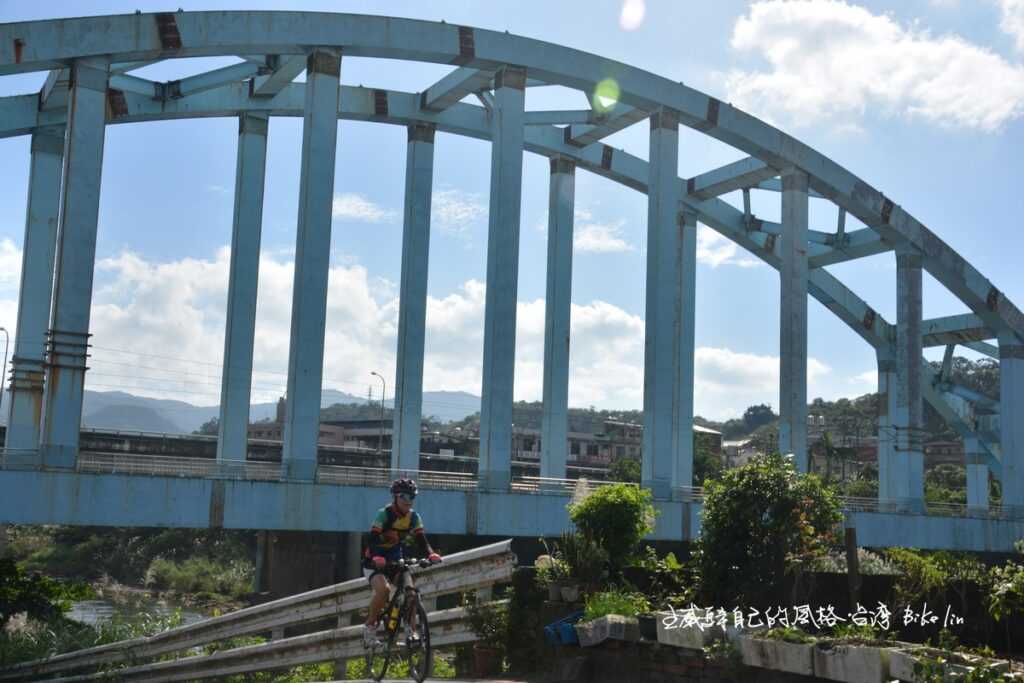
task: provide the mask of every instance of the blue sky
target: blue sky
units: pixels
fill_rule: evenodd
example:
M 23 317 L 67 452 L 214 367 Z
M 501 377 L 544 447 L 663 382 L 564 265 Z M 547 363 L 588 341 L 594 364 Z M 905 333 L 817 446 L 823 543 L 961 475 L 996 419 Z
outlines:
M 578 2 L 184 2 L 182 9 L 291 9 L 386 14 L 510 31 L 614 58 L 713 94 L 791 132 L 877 187 L 944 238 L 1019 306 L 1024 303 L 1018 260 L 1024 243 L 1018 224 L 1024 206 L 1018 188 L 1024 95 L 1024 4 L 1018 0 L 908 0 L 902 3 L 614 1 Z M 93 312 L 94 352 L 89 388 L 127 391 L 208 404 L 218 400 L 238 123 L 230 119 L 122 124 L 107 128 Z M 373 370 L 394 378 L 406 131 L 382 124 L 340 122 L 336 175 L 325 386 L 365 396 Z M 570 404 L 622 408 L 642 406 L 646 197 L 582 171 L 577 173 Z M 439 133 L 436 141 L 425 389 L 479 392 L 486 246 L 489 144 Z M 778 275 L 707 228 L 702 228 L 697 272 L 697 413 L 713 418 L 733 417 L 754 401 L 777 405 Z M 302 120 L 274 118 L 270 125 L 253 400 L 271 400 L 285 389 Z M 540 398 L 548 170 L 545 160 L 527 153 L 524 164 L 517 347 L 516 398 Z M 855 396 L 874 389 L 874 352 L 814 300 L 810 302 L 809 397 Z M 28 171 L 28 138 L 0 139 L 0 324 L 14 329 Z M 345 57 L 341 82 L 419 92 L 451 67 Z M 829 268 L 890 321 L 895 321 L 895 259 L 891 253 Z M 177 8 L 136 0 L 129 2 L 0 2 L 0 22 Z M 680 174 L 688 177 L 746 155 L 685 128 L 681 131 Z M 585 94 L 558 87 L 528 90 L 527 109 L 584 108 Z M 227 58 L 165 62 L 135 73 L 156 80 L 169 80 L 238 60 Z M 966 308 L 926 274 L 925 317 L 965 312 Z M 646 121 L 608 138 L 608 143 L 647 158 Z M 0 96 L 37 90 L 45 74 L 0 77 Z M 814 199 L 810 227 L 835 230 L 835 206 Z M 754 192 L 754 212 L 767 219 L 779 218 L 778 194 Z

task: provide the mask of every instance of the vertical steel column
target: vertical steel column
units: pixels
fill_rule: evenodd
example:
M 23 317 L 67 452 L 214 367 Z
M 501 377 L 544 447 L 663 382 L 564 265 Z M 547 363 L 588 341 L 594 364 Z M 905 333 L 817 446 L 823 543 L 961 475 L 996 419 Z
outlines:
M 47 373 L 44 390 L 44 410 L 40 447 L 43 464 L 52 467 L 73 467 L 77 459 L 86 366 L 105 129 L 107 83 L 109 75 L 109 59 L 104 57 L 78 59 L 72 64 L 68 104 L 54 300 L 48 343 Z
M 320 414 L 333 195 L 339 106 L 341 53 L 338 49 L 316 48 L 307 59 L 300 189 L 289 357 L 286 414 L 283 439 L 282 473 L 286 478 L 308 480 L 315 479 Z
M 515 344 L 524 120 L 525 68 L 505 66 L 495 76 L 495 104 L 491 114 L 492 145 L 487 256 L 487 271 L 480 436 L 479 481 L 482 488 L 507 489 L 511 479 L 510 467 L 515 356 Z
M 566 478 L 568 423 L 568 388 L 574 212 L 575 166 L 570 160 L 555 156 L 550 162 L 545 318 L 542 433 L 541 438 L 540 477 Z
M 693 423 L 694 395 L 695 314 L 696 296 L 696 267 L 697 215 L 684 210 L 679 216 L 677 242 L 679 250 L 676 295 L 675 337 L 676 346 L 674 353 L 676 368 L 676 433 L 673 451 L 672 487 L 691 487 L 693 483 L 694 436 Z
M 27 452 L 39 449 L 46 352 L 46 335 L 49 324 L 59 214 L 65 129 L 40 129 L 32 134 L 30 176 L 14 354 L 12 360 L 9 410 L 5 446 L 9 451 L 7 458 L 8 463 L 25 465 L 38 463 L 38 455 Z
M 240 114 L 237 153 L 233 227 L 220 410 L 217 456 L 218 462 L 245 460 L 247 453 L 247 436 L 251 390 L 261 233 L 268 122 L 268 114 L 260 112 Z
M 781 453 L 794 455 L 798 472 L 808 472 L 807 433 L 807 340 L 808 272 L 807 249 L 808 227 L 808 175 L 799 169 L 789 168 L 782 172 L 782 208 L 780 314 L 780 420 L 779 443 Z
M 907 510 L 923 513 L 923 408 L 921 387 L 922 375 L 922 347 L 921 330 L 922 308 L 922 279 L 921 256 L 909 248 L 901 247 L 896 251 L 897 267 L 897 326 L 896 359 L 897 368 L 896 403 L 893 424 L 896 434 L 896 451 L 893 460 L 891 497 Z
M 1000 377 L 1000 417 L 1002 476 L 1002 503 L 1005 509 L 1024 514 L 1024 418 L 1024 342 L 1012 335 L 999 335 Z
M 987 513 L 989 505 L 988 495 L 989 491 L 989 475 L 987 458 L 978 438 L 974 437 L 964 438 L 964 444 L 966 467 L 967 493 L 967 506 L 969 514 Z
M 399 313 L 397 360 L 394 401 L 394 419 L 391 464 L 394 470 L 419 470 L 419 464 L 427 293 L 435 126 L 418 124 L 409 127 L 407 151 Z
M 880 350 L 876 353 L 878 372 L 878 437 L 877 460 L 879 489 L 878 496 L 880 505 L 887 505 L 892 496 L 891 485 L 893 462 L 895 447 L 895 434 L 892 422 L 893 411 L 895 404 L 896 364 L 888 352 Z
M 678 113 L 661 109 L 651 115 L 650 120 L 645 328 L 644 391 L 644 427 L 641 482 L 658 499 L 669 499 L 677 469 L 676 462 L 679 437 L 678 374 L 679 362 L 677 337 L 680 309 L 678 296 L 682 253 L 680 239 L 678 168 Z

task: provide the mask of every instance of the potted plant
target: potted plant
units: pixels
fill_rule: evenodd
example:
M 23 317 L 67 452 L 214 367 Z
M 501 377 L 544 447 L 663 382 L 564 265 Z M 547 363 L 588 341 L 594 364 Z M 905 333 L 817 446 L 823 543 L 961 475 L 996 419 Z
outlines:
M 650 606 L 645 597 L 639 594 L 618 590 L 611 590 L 603 592 L 593 593 L 586 597 L 584 614 L 580 622 L 575 626 L 581 646 L 592 646 L 608 639 L 632 641 L 639 640 L 640 636 L 637 615 L 649 611 Z
M 489 676 L 502 673 L 506 646 L 509 635 L 509 620 L 507 603 L 481 603 L 473 596 L 467 596 L 462 602 L 467 614 L 467 619 L 478 640 L 473 647 L 473 676 Z
M 795 627 L 771 628 L 759 634 L 743 634 L 739 636 L 738 641 L 743 663 L 749 666 L 770 669 L 808 676 L 814 675 L 813 658 L 814 637 Z
M 568 566 L 569 578 L 562 588 L 562 598 L 570 603 L 578 600 L 581 585 L 589 592 L 595 592 L 599 588 L 602 581 L 607 575 L 608 553 L 594 540 L 579 532 L 566 532 L 561 535 L 557 545 L 560 555 Z
M 542 588 L 547 588 L 549 601 L 561 601 L 561 589 L 568 580 L 570 571 L 567 563 L 557 556 L 541 555 L 535 565 L 537 569 L 536 574 L 537 585 Z

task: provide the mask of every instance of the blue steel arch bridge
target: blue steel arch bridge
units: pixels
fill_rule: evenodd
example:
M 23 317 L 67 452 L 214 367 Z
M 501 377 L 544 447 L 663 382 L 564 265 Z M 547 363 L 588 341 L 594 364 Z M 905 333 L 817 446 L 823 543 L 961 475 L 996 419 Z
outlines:
M 645 193 L 648 200 L 642 485 L 652 490 L 660 512 L 654 538 L 687 539 L 699 532 L 700 492 L 692 487 L 695 272 L 698 220 L 748 250 L 780 273 L 780 447 L 807 470 L 807 297 L 817 299 L 876 351 L 878 373 L 878 500 L 845 501 L 861 544 L 1006 551 L 1024 531 L 1024 315 L 992 282 L 899 204 L 825 155 L 745 112 L 685 85 L 603 57 L 527 38 L 465 26 L 377 16 L 288 12 L 186 12 L 178 11 L 0 24 L 0 74 L 48 72 L 39 93 L 0 98 L 0 137 L 31 135 L 30 180 L 9 414 L 0 485 L 0 522 L 358 531 L 393 471 L 421 471 L 419 448 L 434 141 L 436 130 L 491 141 L 491 157 L 479 465 L 476 478 L 423 472 L 419 478 L 433 492 L 421 502 L 436 532 L 522 535 L 555 534 L 565 526 L 568 346 L 575 173 L 590 172 Z M 162 458 L 100 456 L 81 451 L 80 422 L 89 346 L 89 326 L 105 129 L 119 123 L 228 116 L 240 122 L 217 457 L 200 465 Z M 378 122 L 408 128 L 393 448 L 389 469 L 366 471 L 317 463 L 317 447 L 338 119 Z M 286 412 L 280 465 L 246 460 L 257 278 L 268 120 L 280 116 L 303 117 L 303 134 Z M 523 152 L 551 159 L 540 478 L 513 476 L 510 448 Z M 923 402 L 932 405 L 965 442 L 968 505 L 942 509 L 923 501 Z M 340 85 L 341 67 L 348 56 L 422 61 L 452 66 L 450 73 L 416 93 Z M 897 320 L 886 320 L 823 266 L 893 251 L 897 267 Z M 610 107 L 560 111 L 525 111 L 525 89 L 557 84 L 589 95 L 608 77 L 618 83 L 618 100 Z M 685 179 L 678 176 L 680 125 L 739 149 L 747 158 Z M 958 344 L 999 360 L 1001 393 L 997 401 L 955 384 L 948 370 Z M 132 73 L 156 61 L 201 56 L 239 56 L 237 64 L 170 82 L 154 82 Z M 922 319 L 922 273 L 927 272 L 968 307 L 970 314 Z M 647 160 L 605 145 L 603 138 L 646 119 L 651 125 Z M 781 221 L 763 220 L 749 208 L 753 192 L 774 193 L 781 205 Z M 836 227 L 809 225 L 809 200 L 818 196 L 836 205 Z M 945 363 L 936 374 L 922 357 L 924 347 L 945 346 Z M 990 474 L 1003 483 L 1001 506 L 987 499 Z M 742 210 L 720 197 L 741 189 Z M 847 215 L 867 227 L 846 231 Z

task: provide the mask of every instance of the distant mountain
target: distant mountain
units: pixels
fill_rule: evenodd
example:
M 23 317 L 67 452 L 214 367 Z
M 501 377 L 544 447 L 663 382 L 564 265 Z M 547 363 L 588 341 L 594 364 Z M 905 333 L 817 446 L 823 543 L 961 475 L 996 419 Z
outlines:
M 197 406 L 183 401 L 142 397 L 120 391 L 100 392 L 87 390 L 84 397 L 82 425 L 90 428 L 117 429 L 174 433 L 190 433 L 198 429 L 202 424 L 219 415 L 219 406 Z M 461 419 L 480 410 L 480 398 L 464 392 L 440 392 L 424 392 L 423 401 L 423 413 L 443 422 Z M 332 389 L 322 391 L 321 407 L 350 403 L 367 404 L 367 398 Z M 276 417 L 276 401 L 250 405 L 250 421 L 255 422 Z M 0 413 L 0 424 L 6 424 L 10 396 L 5 386 Z M 393 408 L 393 400 L 386 400 L 385 405 Z
M 110 429 L 167 433 L 173 433 L 182 431 L 181 427 L 168 419 L 149 406 L 126 404 L 110 404 L 83 416 L 83 426 L 96 429 Z

